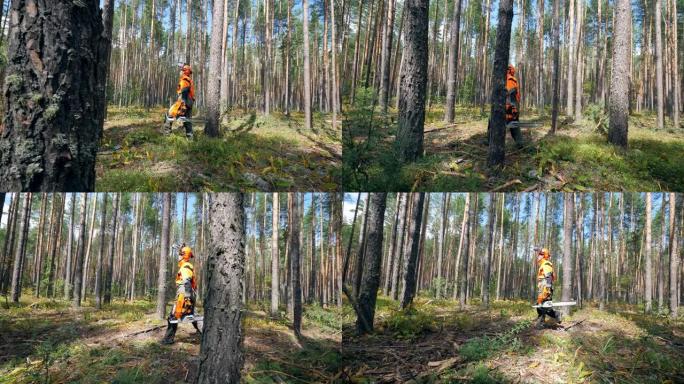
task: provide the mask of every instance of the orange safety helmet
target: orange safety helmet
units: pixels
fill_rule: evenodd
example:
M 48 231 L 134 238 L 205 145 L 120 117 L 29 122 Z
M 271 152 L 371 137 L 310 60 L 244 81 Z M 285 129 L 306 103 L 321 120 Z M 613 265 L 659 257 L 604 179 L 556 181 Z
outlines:
M 183 65 L 181 69 L 182 73 L 188 76 L 192 74 L 192 69 L 190 65 L 186 63 L 186 64 Z
M 547 260 L 550 258 L 550 254 L 548 250 L 549 249 L 543 248 L 541 249 L 540 249 L 538 254 L 537 257 L 537 263 L 539 263 L 543 260 Z
M 515 75 L 515 71 L 516 71 L 514 66 L 511 64 L 509 64 L 508 67 L 508 71 L 511 75 Z
M 188 247 L 184 243 L 179 252 L 179 256 L 184 260 L 189 260 L 190 258 L 194 258 L 194 255 L 190 247 Z

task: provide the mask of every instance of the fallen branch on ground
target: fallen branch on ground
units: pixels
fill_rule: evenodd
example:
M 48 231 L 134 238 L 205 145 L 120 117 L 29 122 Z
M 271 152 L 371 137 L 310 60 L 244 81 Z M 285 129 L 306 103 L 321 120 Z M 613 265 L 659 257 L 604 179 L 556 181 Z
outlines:
M 516 179 L 509 181 L 489 191 L 492 192 L 497 192 L 501 190 L 505 189 L 511 186 L 518 184 L 522 184 L 522 181 L 519 179 Z

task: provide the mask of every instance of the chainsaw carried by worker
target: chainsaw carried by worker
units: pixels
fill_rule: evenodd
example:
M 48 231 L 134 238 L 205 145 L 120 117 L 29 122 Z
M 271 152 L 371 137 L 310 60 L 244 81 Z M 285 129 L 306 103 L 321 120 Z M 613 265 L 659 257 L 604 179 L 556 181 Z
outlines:
M 572 306 L 577 305 L 576 301 L 559 302 L 555 302 L 548 300 L 550 301 L 544 301 L 543 303 L 531 306 L 534 308 L 552 308 L 559 307 Z

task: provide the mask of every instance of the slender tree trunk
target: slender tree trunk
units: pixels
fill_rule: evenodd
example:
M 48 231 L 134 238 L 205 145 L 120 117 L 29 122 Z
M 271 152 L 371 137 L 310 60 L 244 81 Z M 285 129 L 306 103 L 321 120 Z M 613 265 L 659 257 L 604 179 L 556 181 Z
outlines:
M 457 65 L 459 53 L 460 30 L 461 0 L 454 0 L 454 15 L 452 20 L 449 47 L 449 56 L 447 72 L 447 90 L 445 110 L 445 116 L 444 120 L 449 123 L 453 123 L 455 115 L 456 85 L 457 77 Z
M 290 257 L 290 280 L 292 298 L 289 299 L 292 304 L 292 316 L 294 332 L 297 338 L 301 338 L 302 305 L 300 251 L 300 227 L 301 219 L 300 215 L 299 198 L 297 193 L 288 193 L 288 211 L 291 216 L 290 227 L 288 227 L 288 257 Z
M 651 229 L 652 221 L 651 217 L 652 199 L 651 193 L 646 193 L 646 205 L 645 248 L 645 252 L 644 289 L 645 312 L 649 313 L 652 309 L 652 278 L 653 270 L 652 266 L 651 243 Z
M 131 280 L 129 298 L 131 302 L 136 299 L 136 283 L 137 265 L 138 251 L 140 239 L 139 240 L 142 211 L 142 201 L 143 195 L 139 194 L 136 194 L 135 199 L 134 213 L 135 217 L 134 221 L 132 245 L 132 255 Z
M 562 293 L 561 297 L 562 301 L 570 301 L 572 294 L 572 284 L 574 260 L 572 258 L 572 226 L 574 218 L 574 195 L 571 193 L 566 193 L 563 198 L 564 202 L 563 231 L 563 266 L 562 289 Z M 570 311 L 570 307 L 562 307 L 562 313 L 565 315 L 569 315 Z
M 157 317 L 163 319 L 166 313 L 167 262 L 167 260 L 169 253 L 171 209 L 171 195 L 168 193 L 164 193 L 162 197 L 162 227 L 160 252 L 159 261 L 159 270 L 157 288 L 157 294 L 156 313 Z M 206 304 L 209 300 L 208 298 L 204 300 Z M 208 323 L 205 319 L 205 324 L 209 324 Z M 207 291 L 210 292 L 211 288 Z
M 309 31 L 309 17 L 308 0 L 302 0 L 303 33 L 303 70 L 304 72 L 303 77 L 304 85 L 303 83 L 305 122 L 305 129 L 310 130 L 312 129 L 311 94 L 311 73 L 310 54 Z
M 444 245 L 448 223 L 448 217 L 449 193 L 443 193 L 442 208 L 442 218 L 440 226 L 439 239 L 439 246 L 437 258 L 437 279 L 438 281 L 436 289 L 436 298 L 439 299 L 441 298 L 441 290 L 443 285 L 442 276 L 442 267 L 445 249 Z
M 61 195 L 59 208 L 59 212 L 56 218 L 55 223 L 51 247 L 51 258 L 48 279 L 47 296 L 51 298 L 54 297 L 55 281 L 56 274 L 55 271 L 56 266 L 55 261 L 57 253 L 57 249 L 61 236 L 65 202 L 64 195 Z M 53 204 L 58 200 L 54 199 Z M 55 197 L 60 197 L 56 193 Z
M 76 203 L 75 205 L 76 194 L 71 192 L 70 213 L 70 218 L 69 231 L 67 243 L 66 262 L 64 285 L 64 300 L 69 300 L 70 298 L 72 286 L 71 285 L 72 276 L 71 276 L 73 252 L 74 224 Z
M 105 242 L 105 225 L 107 217 L 107 194 L 105 193 L 102 199 L 102 217 L 100 220 L 100 250 L 97 255 L 97 265 L 95 271 L 95 308 L 100 309 L 102 308 L 102 280 L 103 262 Z
M 560 60 L 559 49 L 560 45 L 559 22 L 559 4 L 560 0 L 553 0 L 553 28 L 552 32 L 553 44 L 553 79 L 552 113 L 551 134 L 556 132 L 559 111 L 560 97 Z
M 92 242 L 94 237 L 95 227 L 95 220 L 97 212 L 97 194 L 94 199 L 93 204 L 91 211 L 90 230 L 88 238 L 88 243 L 86 249 L 83 271 L 82 285 L 81 294 L 81 298 L 84 299 L 86 298 L 86 288 L 88 284 L 88 278 L 89 264 Z M 102 194 L 106 196 L 106 193 Z
M 474 215 L 474 206 L 470 201 L 471 194 L 467 193 L 464 209 L 464 215 L 468 216 L 464 219 L 462 231 L 466 231 L 462 238 L 464 245 L 462 248 L 464 252 L 461 263 L 459 298 L 459 307 L 462 311 L 467 303 L 468 266 L 469 260 L 469 252 L 471 240 L 471 229 L 470 217 Z
M 656 76 L 657 108 L 657 129 L 664 129 L 664 101 L 663 78 L 663 60 L 662 37 L 661 25 L 662 21 L 662 0 L 655 0 L 655 14 L 654 18 L 655 26 L 655 46 Z M 629 20 L 621 20 L 620 17 L 627 16 L 622 13 L 618 14 L 618 11 L 628 12 L 627 8 L 624 10 L 616 8 L 616 22 L 616 29 L 618 23 L 621 27 L 620 31 L 626 35 L 627 31 L 623 31 L 622 28 L 627 28 L 631 24 Z M 611 99 L 613 98 L 612 87 L 611 85 Z M 622 72 L 620 76 L 624 76 L 626 72 Z M 625 36 L 622 38 L 626 38 L 629 36 Z M 616 72 L 614 68 L 613 73 Z M 615 75 L 612 76 L 614 79 Z
M 678 277 L 679 273 L 679 255 L 678 244 L 679 240 L 677 234 L 677 225 L 682 225 L 682 223 L 677 221 L 676 207 L 677 195 L 674 193 L 670 193 L 669 196 L 670 200 L 669 205 L 670 209 L 669 216 L 669 224 L 670 234 L 669 238 L 670 244 L 670 269 L 669 282 L 670 296 L 669 300 L 670 310 L 670 317 L 674 319 L 677 318 L 678 308 L 678 287 L 679 281 Z
M 424 202 L 425 198 L 425 194 L 416 192 L 409 195 L 412 199 L 411 209 L 410 224 L 408 231 L 408 240 L 407 245 L 404 251 L 404 282 L 401 297 L 401 308 L 404 309 L 411 305 L 416 293 L 416 278 L 417 266 L 419 262 L 418 257 L 420 251 L 419 247 L 420 243 L 420 236 Z
M 104 304 L 111 304 L 112 288 L 112 282 L 115 269 L 114 264 L 115 246 L 117 238 L 117 226 L 119 218 L 118 215 L 120 207 L 120 193 L 116 193 L 114 197 L 113 206 L 113 215 L 111 227 L 111 231 L 108 255 L 109 253 L 109 261 L 107 265 L 108 270 L 104 277 L 105 284 L 104 291 Z
M 457 253 L 456 258 L 456 264 L 455 273 L 453 294 L 452 299 L 455 300 L 457 299 L 457 293 L 462 279 L 463 281 L 463 275 L 461 271 L 462 260 L 461 260 L 464 247 L 464 244 L 467 240 L 466 234 L 468 226 L 468 209 L 469 205 L 470 197 L 469 193 L 465 193 L 465 201 L 461 226 L 459 244 Z
M 409 195 L 406 193 L 402 193 L 402 197 L 400 207 L 400 213 L 398 225 L 400 236 L 397 237 L 398 242 L 395 246 L 395 251 L 394 262 L 392 272 L 392 281 L 390 295 L 393 300 L 398 300 L 399 294 L 399 272 L 404 252 L 404 243 L 406 236 L 406 221 L 408 205 L 408 199 Z
M 271 280 L 271 315 L 274 317 L 278 316 L 279 300 L 280 273 L 279 270 L 279 218 L 280 214 L 279 199 L 278 193 L 272 193 L 272 236 L 271 255 L 272 259 Z
M 211 196 L 209 233 L 211 246 L 207 266 L 207 291 L 204 302 L 205 313 L 204 320 L 204 328 L 201 341 L 197 383 L 201 384 L 220 383 L 238 384 L 244 362 L 242 321 L 243 312 L 241 294 L 244 281 L 245 251 L 245 236 L 243 195 L 238 193 L 220 193 Z
M 22 214 L 21 219 L 21 227 L 18 232 L 19 234 L 17 245 L 15 251 L 15 256 L 13 266 L 11 289 L 10 295 L 14 303 L 18 303 L 21 293 L 21 281 L 22 275 L 21 271 L 26 248 L 28 227 L 30 222 L 30 210 L 32 193 L 24 194 L 23 206 L 21 210 Z
M 83 192 L 81 202 L 81 209 L 80 214 L 79 233 L 80 239 L 78 243 L 78 248 L 76 251 L 76 267 L 74 276 L 73 297 L 72 306 L 76 308 L 81 307 L 81 295 L 83 280 L 83 268 L 85 251 L 85 247 L 87 236 L 86 226 L 87 206 L 87 194 Z
M 484 259 L 482 269 L 483 267 L 482 297 L 482 303 L 485 308 L 489 308 L 490 302 L 490 296 L 489 292 L 491 272 L 491 264 L 494 252 L 494 245 L 495 235 L 494 237 L 496 218 L 496 206 L 495 201 L 496 195 L 493 193 L 489 193 L 488 233 L 488 239 L 487 252 Z
M 385 114 L 387 111 L 389 100 L 390 76 L 390 61 L 394 26 L 395 6 L 395 0 L 387 0 L 387 7 L 386 22 L 384 28 L 381 64 L 381 82 L 380 105 Z
M 576 48 L 575 39 L 575 22 L 576 18 L 575 9 L 575 0 L 569 0 L 568 25 L 568 38 L 569 42 L 568 49 L 568 56 L 567 87 L 566 110 L 566 115 L 570 117 L 574 117 L 574 92 L 575 78 L 574 74 L 575 64 L 575 46 Z M 578 2 L 585 0 L 577 0 Z

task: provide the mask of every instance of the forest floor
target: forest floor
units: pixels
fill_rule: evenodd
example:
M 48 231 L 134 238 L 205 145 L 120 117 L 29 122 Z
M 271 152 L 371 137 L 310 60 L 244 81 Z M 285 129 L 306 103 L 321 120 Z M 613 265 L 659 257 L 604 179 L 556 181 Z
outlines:
M 293 112 L 290 118 L 277 111 L 267 117 L 246 111 L 233 111 L 224 124 L 221 138 L 209 138 L 203 134 L 204 123 L 194 123 L 194 140 L 185 139 L 183 127 L 175 126 L 171 135 L 162 134 L 164 110 L 157 108 L 149 110 L 132 107 L 109 107 L 96 168 L 96 189 L 103 191 L 115 190 L 130 191 L 169 191 L 258 190 L 262 191 L 291 189 L 328 191 L 339 190 L 339 169 L 342 157 L 340 131 L 334 131 L 326 115 L 314 114 L 314 130 L 304 131 L 302 114 Z M 198 114 L 195 119 L 204 119 Z
M 684 127 L 667 126 L 662 130 L 655 129 L 656 117 L 652 114 L 632 114 L 629 123 L 629 148 L 625 151 L 608 144 L 605 134 L 608 119 L 598 108 L 587 108 L 584 120 L 573 122 L 564 116 L 559 116 L 559 127 L 555 135 L 549 135 L 551 120 L 549 111 L 542 118 L 537 113 L 524 111 L 519 119 L 533 126 L 522 129 L 528 145 L 521 149 L 516 148 L 508 131 L 506 135 L 506 160 L 503 169 L 492 169 L 486 165 L 487 152 L 486 137 L 488 117 L 488 108 L 483 115 L 477 107 L 457 106 L 455 124 L 443 123 L 443 106 L 435 105 L 426 112 L 424 143 L 425 156 L 415 163 L 404 165 L 398 164 L 392 151 L 396 126 L 396 113 L 392 110 L 387 118 L 380 119 L 376 110 L 373 126 L 369 129 L 370 114 L 364 111 L 349 114 L 352 118 L 344 123 L 344 161 L 343 182 L 348 190 L 371 191 L 379 190 L 416 191 L 504 191 L 665 190 L 684 190 Z
M 33 299 L 23 298 L 18 306 L 10 304 L 0 312 L 0 384 L 47 383 L 77 382 L 82 383 L 180 383 L 193 382 L 197 370 L 201 337 L 188 323 L 179 325 L 175 343 L 170 346 L 160 345 L 167 323 L 156 318 L 154 302 L 143 300 L 128 304 L 118 300 L 98 312 L 87 303 L 79 310 L 73 310 L 67 302 L 61 300 Z M 248 310 L 244 323 L 245 362 L 242 382 L 247 383 L 290 383 L 331 382 L 340 370 L 341 356 L 339 348 L 341 340 L 340 316 L 338 309 L 325 309 L 315 306 L 305 306 L 302 327 L 303 338 L 298 341 L 286 320 L 273 320 L 263 312 L 260 305 L 252 305 Z
M 532 326 L 537 314 L 529 303 L 521 301 L 494 301 L 488 311 L 474 304 L 459 312 L 457 301 L 418 299 L 410 310 L 397 310 L 397 302 L 379 296 L 376 312 L 376 333 L 360 337 L 354 335 L 353 316 L 346 317 L 343 326 L 343 357 L 346 367 L 343 376 L 353 383 L 441 383 L 462 382 L 485 383 L 577 383 L 600 382 L 623 383 L 664 383 L 684 382 L 684 320 L 673 321 L 661 316 L 645 316 L 635 308 L 623 307 L 601 311 L 588 305 L 565 318 L 560 326 L 552 326 L 550 321 L 543 330 Z

